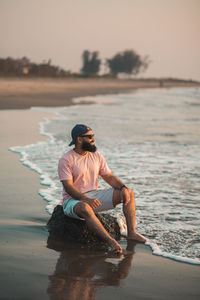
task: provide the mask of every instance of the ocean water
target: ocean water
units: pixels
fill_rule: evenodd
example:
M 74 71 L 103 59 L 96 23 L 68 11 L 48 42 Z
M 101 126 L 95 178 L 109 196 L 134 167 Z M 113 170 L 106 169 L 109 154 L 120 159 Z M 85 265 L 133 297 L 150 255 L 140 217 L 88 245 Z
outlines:
M 148 243 L 151 247 L 154 254 L 160 255 L 176 260 L 194 264 L 200 264 L 200 88 L 175 88 L 173 89 L 154 89 L 140 90 L 127 94 L 122 94 L 80 98 L 74 99 L 75 105 L 70 107 L 46 108 L 33 108 L 37 110 L 55 114 L 53 118 L 44 120 L 39 126 L 41 134 L 48 136 L 48 141 L 34 144 L 23 147 L 17 146 L 9 149 L 21 153 L 21 160 L 23 164 L 39 173 L 41 182 L 45 187 L 38 192 L 47 202 L 46 210 L 51 214 L 55 206 L 61 202 L 61 192 L 62 188 L 57 175 L 57 167 L 58 161 L 62 154 L 69 150 L 70 135 L 71 129 L 76 123 L 85 123 L 94 130 L 97 148 L 105 157 L 113 173 L 135 192 L 137 212 L 137 231 L 148 238 Z M 112 214 L 122 215 L 122 209 L 120 205 Z M 100 179 L 100 187 L 106 187 L 105 183 Z

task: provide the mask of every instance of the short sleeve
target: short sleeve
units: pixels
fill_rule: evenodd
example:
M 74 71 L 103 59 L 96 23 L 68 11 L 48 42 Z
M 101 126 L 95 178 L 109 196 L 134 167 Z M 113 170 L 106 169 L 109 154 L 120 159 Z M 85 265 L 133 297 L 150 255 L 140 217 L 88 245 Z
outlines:
M 69 160 L 62 157 L 59 161 L 58 166 L 58 176 L 59 174 L 60 181 L 65 180 L 71 180 L 73 178 L 72 173 L 72 169 L 71 162 L 69 162 Z
M 102 177 L 102 175 L 107 175 L 105 174 L 111 173 L 111 171 L 106 162 L 105 158 L 99 153 L 100 165 L 99 173 Z

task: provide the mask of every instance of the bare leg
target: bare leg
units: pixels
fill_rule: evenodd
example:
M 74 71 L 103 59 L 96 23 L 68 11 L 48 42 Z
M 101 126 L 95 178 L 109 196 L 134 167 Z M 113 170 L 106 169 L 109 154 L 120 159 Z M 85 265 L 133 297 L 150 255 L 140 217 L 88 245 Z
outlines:
M 139 242 L 144 243 L 146 242 L 146 239 L 142 236 L 136 232 L 135 219 L 135 202 L 134 195 L 133 191 L 129 189 L 130 196 L 130 200 L 128 204 L 123 204 L 123 212 L 125 216 L 126 220 L 128 233 L 127 235 L 127 239 L 130 239 L 135 240 Z M 121 203 L 122 195 L 121 197 L 121 192 L 117 190 L 115 190 L 113 196 L 113 200 L 114 206 L 120 203 Z
M 118 253 L 122 253 L 122 249 L 115 239 L 113 239 L 105 229 L 99 220 L 95 215 L 93 210 L 87 203 L 80 201 L 80 202 L 76 204 L 74 208 L 74 212 L 79 216 L 85 219 L 87 225 L 91 231 L 97 235 L 103 240 L 105 240 L 113 252 Z
M 134 194 L 132 190 L 130 190 L 130 201 L 127 205 L 123 204 L 123 210 L 126 220 L 127 224 L 127 228 L 128 232 L 127 239 L 129 239 L 136 240 L 140 242 L 145 243 L 146 239 L 136 232 L 135 221 L 135 203 Z

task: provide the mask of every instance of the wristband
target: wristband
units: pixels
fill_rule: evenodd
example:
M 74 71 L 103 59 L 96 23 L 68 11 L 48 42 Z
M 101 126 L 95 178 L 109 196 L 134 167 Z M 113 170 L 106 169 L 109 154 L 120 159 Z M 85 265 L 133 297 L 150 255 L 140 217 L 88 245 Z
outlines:
M 126 185 L 122 185 L 120 188 L 120 190 L 121 192 L 123 188 L 127 188 L 127 186 Z

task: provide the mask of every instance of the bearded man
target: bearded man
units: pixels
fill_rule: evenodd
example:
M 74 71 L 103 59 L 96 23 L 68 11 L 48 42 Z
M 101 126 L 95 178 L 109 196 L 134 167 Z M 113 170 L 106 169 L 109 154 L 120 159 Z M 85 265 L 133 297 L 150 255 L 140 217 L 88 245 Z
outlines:
M 92 231 L 106 242 L 111 250 L 116 253 L 122 253 L 122 249 L 118 242 L 110 236 L 96 216 L 95 213 L 115 208 L 118 204 L 123 203 L 123 212 L 125 216 L 127 225 L 127 239 L 135 240 L 142 243 L 145 243 L 146 239 L 136 232 L 135 223 L 135 203 L 133 191 L 126 186 L 122 181 L 112 174 L 103 156 L 98 152 L 94 142 L 95 140 L 93 132 L 91 128 L 82 124 L 77 124 L 71 131 L 72 140 L 69 146 L 76 145 L 73 149 L 64 154 L 59 161 L 58 168 L 59 178 L 63 185 L 63 210 L 65 215 L 73 218 L 84 219 L 88 227 Z M 98 189 L 99 175 L 111 186 L 111 188 L 103 189 Z

